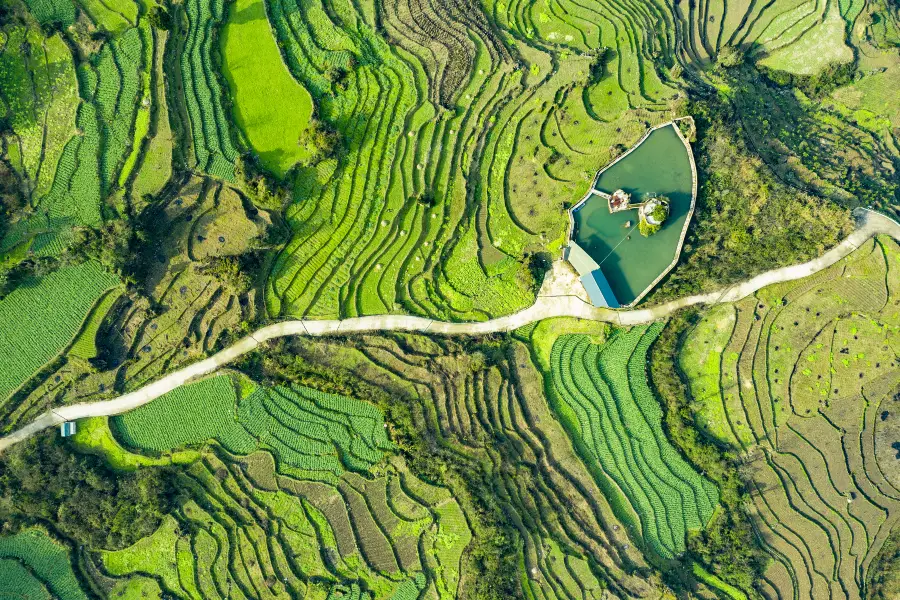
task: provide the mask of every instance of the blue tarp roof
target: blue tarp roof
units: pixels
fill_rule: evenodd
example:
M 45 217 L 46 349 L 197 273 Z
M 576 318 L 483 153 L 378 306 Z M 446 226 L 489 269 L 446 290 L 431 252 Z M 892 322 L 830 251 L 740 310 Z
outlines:
M 619 308 L 620 306 L 602 270 L 598 268 L 591 272 L 581 277 L 580 279 L 587 292 L 592 304 L 598 307 Z

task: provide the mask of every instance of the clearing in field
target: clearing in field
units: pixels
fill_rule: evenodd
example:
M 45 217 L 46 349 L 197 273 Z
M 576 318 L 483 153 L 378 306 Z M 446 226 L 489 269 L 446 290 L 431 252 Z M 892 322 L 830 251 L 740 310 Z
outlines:
M 844 41 L 846 24 L 833 3 L 824 21 L 809 30 L 793 43 L 779 48 L 761 60 L 759 64 L 773 69 L 780 70 L 799 75 L 815 75 L 828 66 L 834 64 L 844 64 L 853 61 L 853 52 Z
M 589 291 L 593 282 L 597 282 L 602 297 L 591 294 L 595 304 L 615 307 L 635 304 L 674 266 L 693 210 L 696 192 L 696 181 L 690 147 L 674 123 L 653 130 L 633 149 L 599 172 L 588 195 L 571 210 L 572 222 L 569 256 Z M 638 210 L 614 210 L 608 196 L 621 189 L 631 198 L 630 204 L 642 203 L 655 196 L 664 196 L 669 199 L 670 214 L 657 233 L 646 237 L 638 233 Z
M 270 29 L 263 0 L 236 0 L 229 9 L 227 20 L 222 36 L 224 71 L 233 96 L 233 108 L 237 122 L 265 167 L 281 177 L 298 161 L 306 157 L 308 151 L 299 138 L 308 125 L 312 112 L 312 99 L 308 91 L 293 79 L 283 61 Z

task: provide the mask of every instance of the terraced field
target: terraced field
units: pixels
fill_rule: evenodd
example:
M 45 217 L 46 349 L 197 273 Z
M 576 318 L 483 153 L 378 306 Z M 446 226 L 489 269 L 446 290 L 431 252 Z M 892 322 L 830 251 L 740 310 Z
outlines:
M 386 452 L 394 448 L 385 435 L 383 417 L 378 411 L 366 403 L 301 387 L 258 388 L 237 397 L 234 385 L 228 376 L 218 376 L 174 390 L 154 403 L 113 419 L 112 426 L 119 438 L 128 446 L 160 452 L 172 450 L 187 444 L 199 444 L 214 439 L 231 453 L 250 454 L 262 445 L 269 448 L 281 466 L 304 473 L 307 477 L 331 481 L 339 477 L 346 467 L 356 471 L 366 471 L 381 460 Z
M 900 381 L 900 363 L 897 359 L 900 297 L 900 248 L 892 239 L 880 239 L 866 244 L 847 259 L 807 280 L 765 288 L 742 302 L 711 311 L 687 336 L 680 359 L 701 422 L 710 434 L 740 453 L 743 473 L 750 483 L 753 519 L 758 538 L 771 558 L 761 590 L 767 598 L 863 598 L 869 567 L 900 515 L 900 481 L 896 476 L 896 453 L 886 452 L 889 427 L 895 417 L 893 399 Z
M 0 68 L 0 76 L 7 78 L 4 112 L 12 119 L 14 148 L 11 152 L 12 163 L 24 180 L 31 210 L 10 224 L 0 243 L 0 251 L 52 256 L 60 255 L 74 240 L 73 227 L 99 227 L 103 222 L 107 198 L 125 183 L 138 158 L 135 152 L 148 132 L 150 100 L 147 96 L 149 79 L 143 72 L 149 69 L 153 54 L 154 34 L 148 24 L 125 30 L 76 67 L 72 66 L 72 51 L 58 35 L 43 41 L 35 30 L 17 26 L 4 30 L 4 64 Z
M 492 504 L 492 497 L 500 498 L 501 522 L 513 524 L 507 535 L 516 536 L 512 551 L 519 567 L 524 594 L 540 598 L 602 597 L 604 587 L 623 597 L 650 597 L 661 592 L 657 584 L 638 575 L 646 565 L 592 474 L 579 459 L 564 429 L 560 426 L 544 396 L 542 379 L 525 344 L 514 342 L 498 350 L 489 346 L 465 345 L 450 339 L 400 335 L 391 337 L 361 336 L 353 339 L 352 345 L 317 341 L 297 341 L 289 350 L 361 381 L 372 382 L 389 394 L 390 402 L 407 404 L 415 428 L 427 431 L 445 452 L 449 452 L 461 462 L 459 477 L 468 481 L 467 487 L 476 489 L 476 507 L 463 506 L 470 518 Z M 462 487 L 463 480 L 450 478 Z
M 41 598 L 65 600 L 87 600 L 88 596 L 83 591 L 73 571 L 69 550 L 52 539 L 46 531 L 38 528 L 31 528 L 11 536 L 0 537 L 0 597 L 37 599 Z
M 694 471 L 665 437 L 662 427 L 662 414 L 658 401 L 648 386 L 646 373 L 647 351 L 663 326 L 655 325 L 648 328 L 639 327 L 618 334 L 601 346 L 585 335 L 562 336 L 554 343 L 550 361 L 557 413 L 577 442 L 583 456 L 620 519 L 627 523 L 632 536 L 643 540 L 650 551 L 662 557 L 671 557 L 684 551 L 687 532 L 701 530 L 710 519 L 718 501 L 718 493 L 714 485 Z
M 139 387 L 169 369 L 192 361 L 218 346 L 231 328 L 239 328 L 242 321 L 253 318 L 255 308 L 252 294 L 219 273 L 210 270 L 209 261 L 228 259 L 241 252 L 258 237 L 264 226 L 260 217 L 248 218 L 235 191 L 199 178 L 186 180 L 179 189 L 180 194 L 165 205 L 156 205 L 149 218 L 167 237 L 167 244 L 149 243 L 147 254 L 140 258 L 147 282 L 154 289 L 148 298 L 130 292 L 122 295 L 110 306 L 100 308 L 104 314 L 89 314 L 91 304 L 85 306 L 67 340 L 79 334 L 74 345 L 61 363 L 42 370 L 29 384 L 27 392 L 19 395 L 15 407 L 10 407 L 9 422 L 30 418 L 44 410 L 48 402 L 75 402 L 95 399 L 123 390 Z M 2 300 L 7 303 L 20 293 L 33 291 L 27 287 Z M 102 294 L 103 289 L 97 291 L 91 303 Z M 86 318 L 85 328 L 79 333 L 79 327 Z M 54 306 L 42 306 L 49 311 L 54 311 Z M 91 266 L 77 267 L 76 273 Z
M 859 205 L 898 215 L 900 14 L 889 0 L 727 2 L 636 0 L 235 0 L 5 0 L 0 7 L 0 431 L 7 433 L 56 408 L 119 397 L 213 354 L 280 318 L 334 319 L 368 315 L 417 315 L 429 335 L 380 334 L 266 341 L 234 363 L 234 370 L 184 386 L 127 415 L 83 419 L 73 440 L 59 440 L 48 430 L 0 456 L 0 596 L 47 598 L 377 598 L 526 597 L 530 600 L 675 597 L 862 598 L 897 519 L 900 491 L 897 243 L 880 238 L 816 277 L 762 290 L 747 300 L 709 310 L 679 339 L 663 322 L 628 329 L 559 318 L 483 337 L 437 335 L 429 320 L 480 322 L 532 306 L 546 270 L 567 242 L 567 210 L 588 191 L 594 174 L 658 124 L 689 115 L 701 178 L 696 215 L 674 276 L 659 285 L 660 298 L 709 292 L 718 272 L 734 283 L 777 261 L 806 260 L 829 242 L 787 234 L 826 214 L 847 225 L 839 212 Z M 682 339 L 676 362 L 691 397 L 681 413 L 647 379 L 648 350 L 666 340 Z M 24 507 L 18 496 L 71 488 L 96 499 L 97 514 L 115 504 L 119 482 L 135 501 L 80 530 L 81 516 L 58 508 L 64 492 Z M 703 550 L 722 549 L 720 562 L 741 554 L 744 503 L 767 563 L 723 568 Z M 558 280 L 561 307 L 581 292 Z M 764 253 L 750 251 L 763 234 L 772 238 Z M 692 435 L 670 427 L 682 419 Z
M 124 550 L 100 553 L 95 559 L 109 580 L 106 587 L 118 589 L 136 573 L 152 575 L 170 592 L 182 598 L 327 596 L 359 585 L 365 598 L 447 597 L 457 595 L 462 552 L 472 537 L 465 518 L 449 490 L 428 484 L 412 475 L 387 438 L 381 412 L 370 404 L 305 388 L 255 387 L 240 377 L 241 399 L 230 376 L 222 375 L 180 388 L 157 403 L 111 421 L 112 430 L 128 446 L 167 453 L 179 446 L 217 440 L 178 473 L 177 486 L 187 496 L 153 535 Z
M 565 222 L 560 203 L 584 193 L 585 177 L 611 156 L 612 133 L 636 140 L 644 129 L 632 116 L 613 115 L 608 124 L 594 119 L 583 95 L 571 91 L 588 76 L 590 57 L 572 56 L 560 66 L 551 53 L 516 42 L 509 48 L 489 21 L 465 2 L 429 6 L 417 3 L 384 3 L 382 38 L 368 9 L 274 0 L 266 5 L 290 70 L 320 102 L 319 116 L 342 132 L 344 153 L 320 163 L 301 179 L 296 202 L 286 212 L 295 235 L 275 262 L 267 289 L 267 306 L 271 313 L 330 317 L 402 311 L 453 318 L 480 319 L 522 308 L 531 301 L 534 284 L 522 258 L 529 250 L 562 244 Z M 654 122 L 665 120 L 667 105 L 642 103 L 652 108 L 637 113 Z M 528 68 L 528 76 L 518 83 L 515 72 Z
M 179 90 L 183 95 L 183 102 L 187 115 L 189 135 L 183 136 L 184 151 L 189 155 L 188 165 L 217 177 L 229 180 L 234 176 L 234 162 L 238 154 L 231 136 L 231 128 L 223 102 L 223 88 L 212 62 L 216 46 L 214 40 L 218 28 L 226 18 L 223 0 L 191 0 L 183 4 L 174 17 L 177 26 L 173 34 L 179 46 L 178 56 Z

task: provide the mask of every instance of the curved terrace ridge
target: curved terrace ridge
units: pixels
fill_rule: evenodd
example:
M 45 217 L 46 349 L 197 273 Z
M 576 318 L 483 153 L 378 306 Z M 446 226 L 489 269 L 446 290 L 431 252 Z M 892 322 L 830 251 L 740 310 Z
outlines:
M 769 285 L 804 278 L 829 267 L 847 256 L 870 238 L 877 235 L 888 235 L 900 242 L 900 224 L 881 214 L 865 209 L 855 209 L 856 230 L 836 246 L 819 257 L 808 262 L 772 270 L 722 290 L 681 298 L 650 308 L 622 310 L 595 307 L 587 301 L 575 274 L 565 261 L 558 261 L 547 275 L 535 303 L 529 308 L 514 314 L 481 322 L 444 322 L 426 318 L 406 315 L 379 315 L 336 320 L 290 320 L 265 326 L 212 356 L 171 373 L 139 389 L 110 400 L 64 406 L 49 410 L 27 425 L 0 439 L 0 452 L 48 428 L 81 418 L 118 415 L 142 406 L 187 383 L 212 373 L 273 339 L 295 335 L 318 336 L 384 331 L 399 331 L 456 335 L 478 335 L 510 331 L 537 321 L 557 317 L 569 317 L 610 322 L 622 326 L 645 324 L 668 317 L 678 310 L 691 306 L 735 302 Z

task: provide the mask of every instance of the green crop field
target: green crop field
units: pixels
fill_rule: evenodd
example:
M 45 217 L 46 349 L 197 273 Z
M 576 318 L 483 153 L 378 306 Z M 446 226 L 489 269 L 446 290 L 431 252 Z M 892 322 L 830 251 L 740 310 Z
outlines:
M 465 519 L 453 521 L 444 514 L 457 506 L 447 491 L 414 479 L 400 460 L 386 463 L 376 479 L 346 476 L 329 485 L 291 475 L 278 475 L 271 453 L 258 452 L 241 459 L 218 450 L 186 468 L 177 481 L 188 498 L 176 518 L 170 518 L 151 536 L 124 550 L 104 553 L 99 557 L 108 573 L 119 578 L 142 572 L 159 578 L 165 588 L 183 597 L 217 597 L 217 589 L 231 585 L 245 596 L 254 596 L 253 590 L 265 585 L 276 598 L 336 593 L 346 581 L 366 582 L 366 598 L 416 597 L 427 584 L 455 595 L 460 557 L 470 535 Z M 432 500 L 411 500 L 404 490 L 408 486 L 420 493 L 429 492 Z M 258 510 L 268 514 L 265 524 L 255 522 L 253 516 Z M 412 516 L 393 507 L 402 503 Z
M 49 537 L 46 531 L 35 528 L 25 530 L 12 536 L 0 537 L 0 572 L 10 577 L 0 577 L 0 596 L 11 598 L 56 598 L 60 600 L 87 600 L 88 596 L 83 591 L 73 571 L 69 550 Z
M 653 326 L 619 333 L 603 345 L 594 344 L 588 336 L 564 336 L 554 343 L 550 361 L 554 391 L 558 399 L 557 411 L 585 454 L 585 459 L 621 518 L 633 528 L 633 535 L 642 538 L 650 550 L 662 556 L 670 556 L 684 551 L 688 531 L 701 529 L 709 520 L 718 501 L 716 488 L 691 468 L 665 438 L 662 428 L 660 407 L 647 384 L 646 352 L 661 327 Z M 632 522 L 636 513 L 640 522 Z
M 487 599 L 886 600 L 899 587 L 900 414 L 900 235 L 888 218 L 900 217 L 900 13 L 892 0 L 799 1 L 623 0 L 1 0 L 0 9 L 0 594 L 3 598 L 411 600 Z M 601 185 L 603 171 L 633 199 L 676 195 L 686 224 L 671 268 L 632 309 L 591 310 L 571 247 L 575 206 Z M 733 304 L 713 301 L 753 276 L 820 257 L 862 225 L 880 232 L 867 242 L 857 232 L 852 253 L 809 277 L 766 287 Z M 652 131 L 664 126 L 691 150 L 677 190 L 664 188 L 675 158 L 663 151 L 640 170 L 620 158 Z M 639 268 L 662 260 L 635 250 L 631 218 L 622 216 L 592 250 L 603 269 Z M 183 368 L 189 383 L 133 408 L 148 386 Z M 291 320 L 296 335 L 269 338 L 243 353 L 261 329 Z
M 182 102 L 187 113 L 190 138 L 184 141 L 192 147 L 192 164 L 213 176 L 229 179 L 233 177 L 233 162 L 237 156 L 223 102 L 222 86 L 213 67 L 212 56 L 216 52 L 213 37 L 214 28 L 225 20 L 223 0 L 191 0 L 182 4 L 177 13 L 181 49 L 179 56 L 180 87 L 184 95 Z
M 261 447 L 270 448 L 280 463 L 321 478 L 339 477 L 344 469 L 366 471 L 382 460 L 383 452 L 393 448 L 384 432 L 383 416 L 374 408 L 362 402 L 305 388 L 259 388 L 238 400 L 234 384 L 228 376 L 218 376 L 176 389 L 152 404 L 113 419 L 112 426 L 126 446 L 164 452 L 188 444 L 199 444 L 215 438 L 229 452 L 246 455 Z
M 308 150 L 302 143 L 301 136 L 308 124 L 312 111 L 312 100 L 308 92 L 293 79 L 283 62 L 267 19 L 264 0 L 237 0 L 228 9 L 227 23 L 222 32 L 223 64 L 230 89 L 234 99 L 235 120 L 246 135 L 250 144 L 263 166 L 282 176 L 296 163 L 307 156 Z
M 104 271 L 99 264 L 90 262 L 79 266 L 65 267 L 16 290 L 0 301 L 0 367 L 0 398 L 4 401 L 39 369 L 66 348 L 79 331 L 95 303 L 107 290 L 119 283 L 118 278 Z

